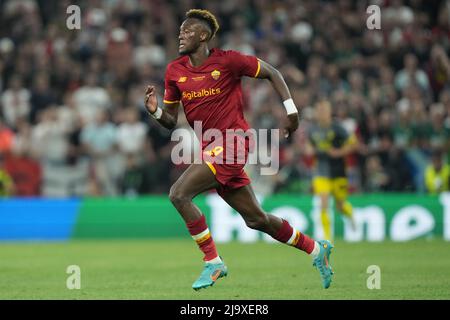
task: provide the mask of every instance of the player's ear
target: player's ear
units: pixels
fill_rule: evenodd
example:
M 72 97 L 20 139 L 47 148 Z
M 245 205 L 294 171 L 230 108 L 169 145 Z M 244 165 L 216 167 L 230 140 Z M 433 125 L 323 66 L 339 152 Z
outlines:
M 201 32 L 200 36 L 200 40 L 203 41 L 207 41 L 208 37 L 209 37 L 209 33 L 205 31 Z

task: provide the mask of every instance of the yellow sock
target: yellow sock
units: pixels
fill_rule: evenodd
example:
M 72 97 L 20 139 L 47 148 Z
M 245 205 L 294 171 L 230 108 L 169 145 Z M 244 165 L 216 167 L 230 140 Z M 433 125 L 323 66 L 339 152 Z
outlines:
M 327 210 L 322 210 L 321 213 L 321 218 L 324 234 L 325 240 L 331 240 L 331 224 L 329 216 L 327 212 Z
M 353 213 L 353 209 L 351 204 L 347 201 L 345 201 L 342 206 L 342 213 L 346 216 L 350 218 L 352 217 Z

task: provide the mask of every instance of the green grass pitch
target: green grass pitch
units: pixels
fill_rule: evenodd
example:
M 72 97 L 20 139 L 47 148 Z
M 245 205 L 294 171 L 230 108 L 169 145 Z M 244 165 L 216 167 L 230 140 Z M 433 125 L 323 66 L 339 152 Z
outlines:
M 191 289 L 191 284 L 200 273 L 202 266 L 201 255 L 193 241 L 187 240 L 106 240 L 100 241 L 73 241 L 66 243 L 0 243 L 0 299 L 240 299 L 434 299 L 450 299 L 450 244 L 439 240 L 420 240 L 404 243 L 385 242 L 381 243 L 350 243 L 336 241 L 331 261 L 335 274 L 331 287 L 327 290 L 322 289 L 318 271 L 312 267 L 311 258 L 302 252 L 285 245 L 264 243 L 248 244 L 235 243 L 219 244 L 218 248 L 229 268 L 229 276 L 221 279 L 212 287 L 197 292 Z M 68 265 L 78 265 L 81 269 L 81 290 L 70 290 L 66 288 L 66 281 L 69 276 L 66 272 Z M 367 267 L 371 265 L 378 265 L 381 270 L 381 289 L 369 290 L 366 285 L 368 276 Z

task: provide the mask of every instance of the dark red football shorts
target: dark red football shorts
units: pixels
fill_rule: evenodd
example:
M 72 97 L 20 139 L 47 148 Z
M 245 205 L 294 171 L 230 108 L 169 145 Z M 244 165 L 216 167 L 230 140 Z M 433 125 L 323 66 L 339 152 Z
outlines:
M 232 139 L 225 139 L 225 141 L 217 140 L 209 144 L 203 148 L 203 160 L 211 169 L 220 185 L 217 189 L 218 194 L 222 196 L 231 190 L 242 187 L 251 183 L 250 179 L 243 169 L 247 161 L 250 148 L 250 138 L 237 135 Z

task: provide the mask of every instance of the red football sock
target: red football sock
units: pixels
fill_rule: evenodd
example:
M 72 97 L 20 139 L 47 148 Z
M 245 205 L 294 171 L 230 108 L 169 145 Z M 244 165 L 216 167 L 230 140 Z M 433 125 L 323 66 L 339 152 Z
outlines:
M 274 238 L 279 241 L 295 247 L 309 254 L 314 250 L 315 241 L 306 235 L 294 229 L 290 225 L 286 220 L 282 219 L 283 221 L 282 225 L 278 233 Z
M 208 261 L 218 257 L 218 254 L 214 242 L 207 225 L 206 220 L 204 214 L 200 218 L 192 222 L 187 223 L 188 230 L 192 237 L 197 243 L 200 249 L 205 255 L 203 259 L 204 261 Z

